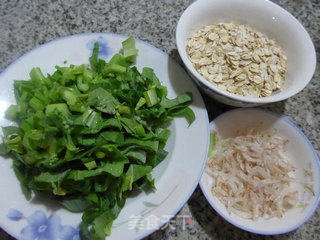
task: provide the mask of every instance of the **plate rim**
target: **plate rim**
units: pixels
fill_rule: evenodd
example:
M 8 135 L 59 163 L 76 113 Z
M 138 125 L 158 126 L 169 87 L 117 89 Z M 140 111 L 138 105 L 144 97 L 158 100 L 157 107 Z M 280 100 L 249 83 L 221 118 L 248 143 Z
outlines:
M 318 186 L 318 193 L 316 197 L 315 203 L 309 214 L 300 222 L 299 222 L 292 227 L 283 230 L 273 231 L 266 231 L 256 230 L 252 228 L 244 226 L 231 219 L 231 217 L 221 212 L 219 208 L 211 201 L 207 192 L 205 189 L 204 184 L 201 177 L 199 183 L 201 190 L 210 206 L 225 220 L 235 226 L 245 231 L 257 234 L 266 235 L 277 235 L 287 233 L 297 229 L 308 221 L 312 216 L 315 212 L 319 205 L 320 201 L 320 183 Z M 272 112 L 271 111 L 257 108 L 250 108 L 247 107 L 243 108 L 238 108 L 230 110 L 221 114 L 214 119 L 209 123 L 210 127 L 210 133 L 211 131 L 211 127 L 218 118 L 225 114 L 233 112 L 248 111 L 259 111 L 263 113 L 268 114 L 281 120 L 288 124 L 296 130 L 302 137 L 308 145 L 312 152 L 317 165 L 319 174 L 320 174 L 320 160 L 318 155 L 312 144 L 306 135 L 302 131 L 302 130 L 286 117 L 286 116 Z
M 161 54 L 169 59 L 171 59 L 175 66 L 182 69 L 186 73 L 190 79 L 191 84 L 195 87 L 195 90 L 199 92 L 200 97 L 200 101 L 205 111 L 205 117 L 207 125 L 207 144 L 206 148 L 205 159 L 203 160 L 200 172 L 199 172 L 196 180 L 188 193 L 177 208 L 169 213 L 174 217 L 178 213 L 187 202 L 191 196 L 194 192 L 200 181 L 206 165 L 206 162 L 209 150 L 210 136 L 210 125 L 208 113 L 204 100 L 199 90 L 196 85 L 192 80 L 190 76 L 183 67 L 172 58 L 167 53 L 151 44 L 147 42 L 140 39 L 134 37 L 135 41 L 148 46 L 152 48 Z M 83 33 L 79 33 L 56 38 L 42 44 L 38 45 L 24 53 L 6 66 L 0 73 L 0 78 L 7 72 L 9 68 L 17 64 L 25 57 L 35 51 L 39 49 L 50 45 L 56 42 L 67 39 L 75 38 L 81 36 L 111 36 L 123 38 L 128 38 L 128 35 L 114 33 L 92 32 L 87 32 Z M 142 239 L 148 236 L 158 230 L 171 219 L 165 219 L 168 221 L 162 221 L 158 226 L 147 231 L 143 232 L 136 237 L 131 239 Z M 17 235 L 10 231 L 6 228 L 0 223 L 0 228 L 12 237 L 17 239 Z

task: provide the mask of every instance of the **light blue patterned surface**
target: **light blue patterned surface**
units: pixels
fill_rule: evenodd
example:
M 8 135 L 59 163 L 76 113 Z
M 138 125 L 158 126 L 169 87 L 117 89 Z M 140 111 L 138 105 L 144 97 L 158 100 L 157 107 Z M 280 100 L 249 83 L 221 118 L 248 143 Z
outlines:
M 96 39 L 93 39 L 89 41 L 86 45 L 87 49 L 92 50 L 93 50 L 95 42 L 98 42 L 99 48 L 99 57 L 102 58 L 106 58 L 112 53 L 112 49 L 108 46 L 108 42 L 107 41 L 104 37 L 100 36 Z
M 79 229 L 68 225 L 61 225 L 61 218 L 57 215 L 54 214 L 50 216 L 46 216 L 46 214 L 42 211 L 38 210 L 29 216 L 24 216 L 22 212 L 14 208 L 10 208 L 7 215 L 7 218 L 12 221 L 26 221 L 26 226 L 21 230 L 19 240 L 55 240 L 59 239 L 64 240 L 80 240 L 79 233 Z

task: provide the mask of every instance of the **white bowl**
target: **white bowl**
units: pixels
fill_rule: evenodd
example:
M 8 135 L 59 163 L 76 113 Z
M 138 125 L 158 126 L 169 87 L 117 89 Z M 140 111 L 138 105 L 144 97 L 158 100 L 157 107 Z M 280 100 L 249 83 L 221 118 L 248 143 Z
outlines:
M 229 214 L 223 204 L 212 194 L 211 189 L 213 180 L 205 170 L 200 181 L 200 186 L 206 198 L 212 207 L 226 220 L 232 224 L 240 228 L 250 232 L 267 235 L 272 235 L 285 233 L 296 229 L 309 219 L 316 209 L 319 203 L 320 189 L 320 166 L 319 159 L 316 152 L 307 138 L 301 131 L 301 130 L 286 118 L 263 110 L 246 108 L 248 109 L 237 109 L 229 111 L 221 115 L 209 124 L 212 132 L 213 130 L 221 138 L 227 138 L 235 135 L 237 130 L 246 130 L 254 126 L 261 125 L 262 129 L 276 129 L 280 135 L 289 139 L 289 143 L 287 147 L 287 153 L 292 162 L 297 169 L 291 176 L 304 183 L 309 185 L 313 189 L 314 195 L 304 187 L 301 183 L 296 183 L 294 187 L 298 189 L 299 193 L 299 201 L 297 206 L 303 203 L 307 204 L 302 208 L 296 207 L 289 210 L 285 213 L 283 218 L 259 219 L 255 221 L 248 219 L 244 219 L 233 213 Z M 307 176 L 304 169 L 309 169 L 311 176 Z
M 215 99 L 229 105 L 244 107 L 245 106 L 253 106 L 280 101 L 288 98 L 300 92 L 308 83 L 311 79 L 314 73 L 316 64 L 316 55 L 313 43 L 309 35 L 300 22 L 284 9 L 272 2 L 267 0 L 197 0 L 186 9 L 179 20 L 176 31 L 176 41 L 178 50 L 181 57 L 190 74 L 195 81 L 203 90 L 206 93 Z M 272 96 L 261 98 L 246 97 L 230 93 L 220 89 L 209 82 L 196 71 L 187 56 L 186 49 L 188 39 L 198 30 L 204 26 L 209 25 L 216 22 L 234 22 L 248 25 L 274 39 L 283 49 L 288 59 L 288 68 L 286 76 L 286 83 L 282 90 L 273 94 Z

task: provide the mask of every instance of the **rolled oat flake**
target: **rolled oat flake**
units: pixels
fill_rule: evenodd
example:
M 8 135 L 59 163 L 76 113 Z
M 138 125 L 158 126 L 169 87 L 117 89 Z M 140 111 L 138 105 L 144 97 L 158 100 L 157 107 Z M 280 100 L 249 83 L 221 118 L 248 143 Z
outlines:
M 280 46 L 277 45 L 274 40 L 268 38 L 263 34 L 254 30 L 247 26 L 234 23 L 215 23 L 204 27 L 194 34 L 188 41 L 187 50 L 188 56 L 195 69 L 207 80 L 221 89 L 232 93 L 249 97 L 265 97 L 269 96 L 274 92 L 280 90 L 285 81 L 285 73 L 287 69 L 287 59 Z

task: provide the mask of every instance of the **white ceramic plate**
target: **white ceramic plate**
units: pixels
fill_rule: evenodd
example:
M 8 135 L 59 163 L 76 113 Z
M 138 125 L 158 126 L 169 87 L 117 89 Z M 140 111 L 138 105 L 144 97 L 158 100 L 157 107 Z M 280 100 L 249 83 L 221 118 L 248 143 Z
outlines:
M 298 207 L 288 210 L 285 214 L 283 218 L 273 218 L 266 220 L 260 218 L 256 221 L 244 219 L 233 213 L 229 214 L 226 210 L 225 206 L 211 193 L 211 188 L 214 181 L 205 171 L 200 181 L 200 186 L 205 196 L 213 208 L 226 220 L 236 226 L 250 232 L 268 235 L 282 234 L 296 229 L 309 219 L 316 209 L 319 203 L 320 187 L 320 170 L 319 159 L 310 142 L 300 129 L 291 122 L 288 119 L 263 110 L 255 109 L 237 109 L 226 112 L 210 123 L 210 129 L 223 139 L 236 135 L 236 130 L 247 130 L 253 127 L 261 127 L 261 129 L 276 129 L 280 135 L 289 139 L 289 143 L 287 147 L 287 153 L 292 162 L 297 169 L 291 176 L 297 179 L 300 183 L 295 184 L 299 192 L 299 198 Z M 301 183 L 307 184 L 313 190 L 314 194 L 304 188 Z
M 209 126 L 207 113 L 201 96 L 189 77 L 179 65 L 169 58 L 167 54 L 151 45 L 136 39 L 136 46 L 140 53 L 135 64 L 141 72 L 143 66 L 152 67 L 160 80 L 168 89 L 168 97 L 172 98 L 183 92 L 192 92 L 194 99 L 191 107 L 195 113 L 197 119 L 189 128 L 185 119 L 177 118 L 173 121 L 169 128 L 172 132 L 167 144 L 166 149 L 169 153 L 168 157 L 152 171 L 156 181 L 157 191 L 149 194 L 141 193 L 133 197 L 128 198 L 125 206 L 113 226 L 111 236 L 107 239 L 140 239 L 155 231 L 179 211 L 191 195 L 197 185 L 204 168 L 207 155 L 209 136 Z M 78 239 L 77 228 L 81 220 L 81 214 L 74 214 L 60 207 L 57 203 L 45 198 L 36 196 L 28 202 L 22 192 L 18 181 L 11 167 L 13 161 L 0 157 L 0 227 L 16 238 L 29 240 L 37 239 L 45 233 L 49 240 L 54 232 L 61 231 L 64 235 L 59 239 Z M 91 54 L 94 41 L 98 40 L 100 44 L 100 57 L 108 60 L 121 49 L 121 42 L 126 39 L 126 36 L 111 34 L 98 34 L 94 33 L 69 36 L 55 40 L 40 46 L 19 58 L 0 74 L 1 85 L 0 94 L 0 126 L 5 126 L 13 123 L 4 118 L 4 111 L 10 104 L 15 103 L 13 92 L 13 79 L 29 79 L 28 74 L 32 67 L 40 67 L 44 73 L 53 73 L 55 65 L 63 65 L 88 63 L 88 59 Z M 142 226 L 133 226 L 137 218 L 141 218 Z M 152 220 L 152 224 L 147 224 L 146 220 Z M 67 64 L 63 63 L 67 59 Z

